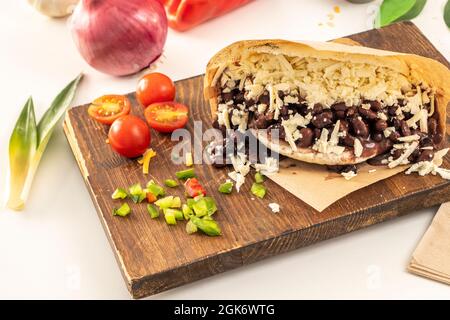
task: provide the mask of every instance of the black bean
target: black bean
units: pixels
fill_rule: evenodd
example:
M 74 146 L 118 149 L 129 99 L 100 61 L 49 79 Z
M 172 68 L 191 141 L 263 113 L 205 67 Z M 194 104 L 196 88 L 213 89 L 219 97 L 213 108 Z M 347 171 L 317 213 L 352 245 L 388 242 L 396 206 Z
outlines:
M 416 160 L 416 162 L 427 161 L 429 161 L 433 160 L 434 156 L 434 151 L 432 150 L 422 150 Z
M 224 93 L 222 91 L 222 101 L 226 103 L 227 102 L 233 99 L 233 94 L 232 92 L 228 92 Z
M 384 135 L 381 133 L 377 133 L 373 134 L 373 140 L 377 142 L 381 142 L 384 138 Z
M 429 136 L 425 135 L 420 138 L 420 146 L 423 147 L 428 147 L 433 146 L 433 142 L 431 138 Z
M 420 151 L 419 149 L 415 149 L 412 153 L 408 158 L 408 160 L 410 163 L 419 162 L 415 160 L 418 159 L 420 155 Z
M 260 104 L 264 104 L 269 105 L 270 103 L 270 98 L 268 93 L 267 92 L 263 93 L 263 94 L 259 96 L 258 101 Z
M 394 119 L 391 119 L 391 125 L 395 127 L 394 128 L 398 131 L 400 131 L 401 125 L 401 121 L 396 118 L 392 118 Z
M 337 111 L 343 111 L 345 112 L 347 108 L 345 104 L 346 103 L 340 102 L 342 103 L 337 103 L 332 105 L 331 108 L 332 110 Z
M 399 133 L 395 131 L 391 133 L 389 137 L 389 138 L 392 142 L 396 142 L 399 140 L 397 139 L 401 137 L 400 133 Z
M 384 120 L 380 120 L 382 119 L 378 120 L 375 124 L 375 130 L 379 132 L 381 132 L 385 130 L 388 126 L 387 122 Z
M 392 148 L 393 144 L 393 142 L 389 139 L 384 139 L 380 142 L 379 143 L 379 153 L 381 154 L 386 152 Z
M 353 135 L 347 134 L 346 136 L 340 139 L 345 146 L 353 147 L 354 145 L 355 137 L 351 136 Z
M 345 113 L 345 111 L 336 111 L 335 114 L 336 114 L 336 118 L 339 119 L 344 119 L 346 118 Z
M 355 134 L 360 137 L 367 138 L 369 135 L 369 130 L 368 126 L 362 119 L 358 118 L 353 118 L 351 124 L 352 122 L 352 127 Z
M 265 129 L 269 126 L 269 122 L 266 118 L 264 114 L 260 114 L 256 119 L 255 124 L 256 128 L 261 129 Z
M 356 165 L 346 165 L 348 166 L 343 166 L 340 172 L 343 173 L 347 173 L 352 171 L 356 173 L 357 173 L 357 169 Z
M 249 107 L 255 105 L 256 101 L 253 99 L 246 99 L 245 102 L 246 106 Z
M 346 116 L 349 118 L 356 116 L 358 113 L 356 107 L 351 107 L 347 108 L 346 112 Z
M 295 104 L 295 110 L 303 116 L 307 116 L 306 115 L 309 111 L 307 105 L 303 104 Z
M 332 125 L 333 115 L 331 111 L 325 111 L 321 113 L 314 116 L 313 117 L 311 121 L 312 124 L 317 128 L 323 128 L 329 126 L 331 123 Z
M 349 128 L 349 124 L 348 121 L 344 120 L 341 120 L 340 123 L 340 127 L 339 131 L 341 132 L 348 133 Z
M 389 106 L 388 109 L 388 114 L 391 116 L 396 116 L 396 111 L 398 107 L 394 106 Z
M 282 99 L 285 97 L 285 93 L 283 91 L 279 90 L 277 93 L 279 98 Z
M 377 115 L 374 111 L 362 108 L 363 107 L 359 107 L 358 110 L 359 114 L 364 118 L 368 120 L 375 120 L 377 117 Z
M 319 139 L 321 135 L 321 129 L 315 128 L 313 129 L 314 133 L 314 137 L 317 139 Z
M 368 101 L 368 102 L 370 105 L 372 110 L 376 112 L 378 112 L 382 110 L 382 106 L 381 102 L 375 100 L 373 101 Z
M 240 91 L 236 91 L 238 92 L 235 92 L 234 97 L 234 103 L 237 104 L 243 104 L 245 100 L 244 93 Z
M 391 155 L 392 153 L 392 156 L 394 160 L 399 158 L 402 154 L 404 152 L 400 149 L 393 149 Z
M 289 112 L 290 108 L 289 110 L 288 106 L 282 106 L 281 111 L 280 109 L 280 114 L 283 116 L 288 116 L 289 114 Z
M 298 147 L 302 148 L 306 148 L 312 145 L 314 137 L 314 135 L 313 131 L 309 128 L 302 128 L 301 130 L 300 128 L 300 133 L 302 136 L 297 143 Z
M 315 115 L 319 114 L 323 112 L 323 106 L 320 104 L 315 104 L 312 109 L 312 114 Z
M 411 131 L 406 121 L 405 120 L 401 120 L 400 123 L 400 131 L 403 136 L 409 136 L 411 135 Z

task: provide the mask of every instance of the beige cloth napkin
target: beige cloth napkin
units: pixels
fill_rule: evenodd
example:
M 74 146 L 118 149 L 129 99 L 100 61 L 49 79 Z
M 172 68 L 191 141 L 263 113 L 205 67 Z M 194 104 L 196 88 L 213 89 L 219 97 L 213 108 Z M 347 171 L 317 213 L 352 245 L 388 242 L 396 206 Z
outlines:
M 438 281 L 445 283 L 450 285 L 450 201 L 441 205 L 430 226 L 414 252 L 408 268 L 409 272 Z

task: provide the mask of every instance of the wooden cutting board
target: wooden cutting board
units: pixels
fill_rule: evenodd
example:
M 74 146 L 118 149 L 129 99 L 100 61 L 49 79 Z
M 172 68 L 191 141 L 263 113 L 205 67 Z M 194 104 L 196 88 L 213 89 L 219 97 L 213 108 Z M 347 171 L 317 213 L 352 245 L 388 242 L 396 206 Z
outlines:
M 144 185 L 151 178 L 161 182 L 167 178 L 174 177 L 174 173 L 185 166 L 174 166 L 170 160 L 171 147 L 177 142 L 171 142 L 170 136 L 153 133 L 152 148 L 159 154 L 151 161 L 150 176 L 144 176 L 136 161 L 126 159 L 114 153 L 106 142 L 107 128 L 92 121 L 87 114 L 87 105 L 69 109 L 64 124 L 65 132 L 86 183 L 131 295 L 135 298 L 141 298 L 269 257 L 378 223 L 419 209 L 436 205 L 450 200 L 450 182 L 434 176 L 423 177 L 400 174 L 357 191 L 335 203 L 323 212 L 319 213 L 271 181 L 265 181 L 269 191 L 263 200 L 251 200 L 249 190 L 253 179 L 248 178 L 240 194 L 223 195 L 217 192 L 218 185 L 226 179 L 227 169 L 217 169 L 207 165 L 201 165 L 194 167 L 199 179 L 217 202 L 219 210 L 215 216 L 222 228 L 223 236 L 212 238 L 201 234 L 187 235 L 184 221 L 175 226 L 167 226 L 162 216 L 156 220 L 150 219 L 145 204 L 130 204 L 133 211 L 127 218 L 116 217 L 110 213 L 120 203 L 109 198 L 116 187 L 126 187 L 138 182 Z M 412 23 L 407 22 L 350 36 L 350 38 L 370 47 L 418 54 L 436 59 L 449 66 L 447 61 Z M 202 88 L 202 75 L 176 82 L 177 100 L 190 106 L 190 121 L 187 127 L 192 132 L 192 120 L 203 120 L 204 130 L 210 127 L 209 107 L 203 99 Z M 267 207 L 270 202 L 282 203 L 282 212 L 275 214 Z M 135 102 L 134 94 L 129 94 L 134 106 L 132 113 L 142 116 L 141 108 Z M 181 187 L 168 192 L 183 197 L 183 191 Z M 445 160 L 445 166 L 449 168 L 449 156 Z

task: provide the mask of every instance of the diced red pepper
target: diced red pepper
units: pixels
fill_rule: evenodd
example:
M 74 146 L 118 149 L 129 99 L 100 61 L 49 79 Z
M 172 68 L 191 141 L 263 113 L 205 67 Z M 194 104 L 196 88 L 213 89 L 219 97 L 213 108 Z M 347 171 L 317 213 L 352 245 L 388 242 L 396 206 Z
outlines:
M 189 178 L 184 184 L 187 195 L 194 198 L 195 197 L 201 195 L 205 196 L 206 194 L 206 192 L 204 188 L 202 187 L 197 178 Z
M 222 15 L 252 1 L 253 0 L 160 0 L 165 6 L 169 24 L 170 27 L 178 31 L 185 31 L 205 21 Z
M 151 192 L 147 192 L 146 197 L 147 197 L 147 201 L 150 203 L 152 203 L 156 201 L 157 199 L 157 197 Z

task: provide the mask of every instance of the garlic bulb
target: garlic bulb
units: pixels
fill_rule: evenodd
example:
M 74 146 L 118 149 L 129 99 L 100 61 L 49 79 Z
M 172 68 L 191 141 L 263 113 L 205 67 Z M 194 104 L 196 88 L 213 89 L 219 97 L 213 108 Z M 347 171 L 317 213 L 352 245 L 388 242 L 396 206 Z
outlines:
M 58 17 L 63 17 L 68 15 L 72 13 L 75 7 L 79 0 L 27 0 L 31 5 L 43 14 L 48 16 L 57 18 Z

